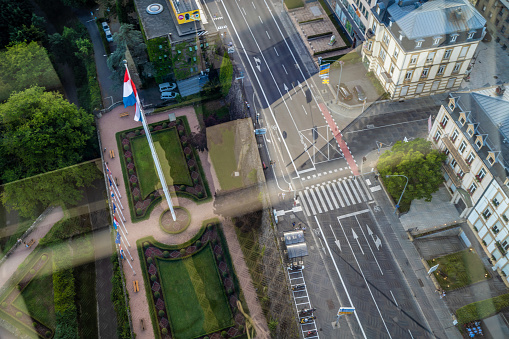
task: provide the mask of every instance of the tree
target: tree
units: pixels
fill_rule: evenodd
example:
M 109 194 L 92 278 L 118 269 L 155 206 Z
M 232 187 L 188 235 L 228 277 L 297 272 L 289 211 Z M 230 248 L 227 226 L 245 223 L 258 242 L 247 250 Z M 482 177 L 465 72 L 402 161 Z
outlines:
M 2 9 L 0 12 L 0 48 L 2 48 L 9 44 L 10 40 L 10 35 L 16 31 L 16 30 L 24 25 L 28 27 L 32 24 L 32 17 L 33 9 L 29 0 L 0 0 L 0 8 Z
M 432 149 L 431 142 L 418 138 L 408 142 L 399 141 L 388 151 L 381 155 L 377 168 L 383 181 L 386 186 L 388 191 L 396 202 L 398 201 L 406 183 L 406 178 L 402 177 L 385 177 L 388 175 L 404 175 L 408 177 L 409 181 L 406 189 L 401 201 L 402 210 L 406 210 L 413 199 L 424 199 L 431 202 L 432 197 L 432 193 L 436 192 L 444 179 L 441 173 L 441 166 L 447 156 L 437 150 Z
M 84 197 L 81 188 L 90 186 L 95 179 L 100 177 L 101 173 L 98 169 L 96 164 L 90 162 L 84 164 L 72 166 L 64 169 L 51 172 L 6 184 L 0 197 L 3 204 L 9 210 L 16 210 L 22 217 L 32 218 L 36 217 L 37 211 L 48 206 L 53 203 L 59 204 L 64 203 L 70 205 L 75 205 Z
M 32 86 L 42 86 L 49 90 L 53 90 L 57 89 L 61 86 L 59 78 L 52 65 L 45 49 L 36 42 L 21 42 L 9 47 L 4 51 L 0 53 L 0 80 L 2 84 L 0 91 L 0 100 L 6 100 L 13 91 L 20 91 Z
M 87 0 L 60 0 L 63 4 L 74 8 L 80 8 L 84 6 L 87 2 Z
M 44 92 L 43 87 L 33 87 L 21 92 L 12 94 L 5 104 L 0 104 L 0 132 L 4 135 L 0 142 L 0 157 L 8 160 L 0 163 L 3 182 L 8 182 L 76 164 L 82 161 L 85 147 L 94 134 L 95 129 L 93 116 L 65 100 L 62 95 L 54 92 Z
M 206 150 L 208 151 L 207 143 L 206 130 L 207 129 L 203 128 L 198 132 L 194 132 L 192 133 L 189 141 L 191 145 L 199 151 L 202 152 Z

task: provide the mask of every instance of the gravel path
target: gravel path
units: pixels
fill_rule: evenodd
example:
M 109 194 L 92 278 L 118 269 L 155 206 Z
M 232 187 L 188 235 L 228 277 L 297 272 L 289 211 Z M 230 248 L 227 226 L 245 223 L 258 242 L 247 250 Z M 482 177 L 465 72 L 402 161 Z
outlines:
M 190 225 L 184 232 L 177 234 L 167 234 L 159 226 L 159 216 L 168 206 L 165 201 L 157 205 L 153 210 L 149 219 L 134 224 L 130 220 L 128 205 L 119 156 L 119 152 L 114 135 L 120 131 L 140 126 L 140 123 L 133 121 L 134 107 L 124 108 L 120 106 L 102 116 L 98 121 L 102 145 L 107 151 L 104 155 L 112 174 L 118 178 L 122 204 L 125 208 L 123 212 L 127 219 L 125 223 L 128 233 L 127 238 L 132 247 L 128 248 L 133 260 L 127 253 L 127 257 L 133 268 L 126 264 L 123 264 L 127 287 L 130 297 L 130 307 L 134 330 L 138 339 L 154 338 L 144 286 L 140 263 L 135 246 L 136 240 L 148 236 L 153 236 L 157 241 L 168 244 L 179 244 L 193 237 L 199 230 L 203 220 L 219 217 L 215 215 L 212 201 L 198 205 L 186 198 L 172 197 L 173 206 L 181 206 L 187 209 L 192 217 Z M 270 337 L 268 328 L 255 292 L 232 224 L 222 220 L 233 262 L 251 314 L 259 329 L 257 338 L 266 338 Z M 201 152 L 200 158 L 212 195 L 218 187 L 217 180 L 207 152 Z M 192 132 L 197 131 L 199 124 L 193 107 L 185 107 L 170 111 L 177 116 L 186 116 Z M 147 122 L 152 123 L 168 119 L 168 111 L 160 114 L 147 116 Z M 133 280 L 138 280 L 140 292 L 134 293 L 132 285 Z M 121 112 L 129 112 L 130 116 L 122 118 L 118 117 Z M 110 149 L 115 151 L 115 158 L 110 160 L 109 153 Z M 145 330 L 141 330 L 140 319 L 144 319 Z

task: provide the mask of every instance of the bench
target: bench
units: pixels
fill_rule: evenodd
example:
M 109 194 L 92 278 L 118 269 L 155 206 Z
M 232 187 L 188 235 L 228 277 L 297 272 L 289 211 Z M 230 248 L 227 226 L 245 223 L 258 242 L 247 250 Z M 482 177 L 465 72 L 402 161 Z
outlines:
M 144 320 L 142 317 L 140 320 L 140 324 L 143 331 L 145 330 Z
M 120 113 L 120 117 L 124 117 L 129 116 L 129 113 L 127 112 L 122 112 L 124 113 Z
M 110 158 L 114 158 L 115 157 L 114 150 L 110 150 L 109 154 L 110 152 Z
M 32 238 L 27 244 L 27 247 L 30 248 L 35 242 Z
M 134 292 L 139 292 L 139 288 L 138 281 L 136 280 L 134 281 L 133 282 L 133 286 Z

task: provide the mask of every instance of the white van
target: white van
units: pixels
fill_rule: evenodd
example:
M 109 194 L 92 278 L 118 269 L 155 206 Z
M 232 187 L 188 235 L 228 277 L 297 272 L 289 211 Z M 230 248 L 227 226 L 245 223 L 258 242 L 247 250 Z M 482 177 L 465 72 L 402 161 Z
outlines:
M 177 97 L 177 93 L 175 92 L 162 92 L 161 95 L 161 100 L 166 100 L 175 99 Z
M 161 84 L 160 83 L 159 88 L 160 92 L 165 92 L 174 90 L 176 87 L 177 86 L 176 83 L 167 83 L 169 82 Z

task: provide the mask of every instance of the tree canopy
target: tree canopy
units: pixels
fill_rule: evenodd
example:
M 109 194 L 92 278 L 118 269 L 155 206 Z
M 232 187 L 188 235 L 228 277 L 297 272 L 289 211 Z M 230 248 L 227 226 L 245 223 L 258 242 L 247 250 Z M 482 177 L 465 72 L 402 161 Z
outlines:
M 13 91 L 20 91 L 32 86 L 42 86 L 49 90 L 55 90 L 61 87 L 60 81 L 57 74 L 52 65 L 45 48 L 34 42 L 21 42 L 9 47 L 4 51 L 0 53 L 0 101 L 6 100 Z
M 382 154 L 378 163 L 377 168 L 384 183 L 388 191 L 397 203 L 406 183 L 406 178 L 402 177 L 385 177 L 388 175 L 404 175 L 408 177 L 409 181 L 401 202 L 401 211 L 407 210 L 412 200 L 417 199 L 424 199 L 431 202 L 432 197 L 432 193 L 436 192 L 444 179 L 441 172 L 441 166 L 446 157 L 445 154 L 431 148 L 431 142 L 418 138 L 408 142 L 399 141 L 388 151 Z
M 43 87 L 32 87 L 24 91 L 12 94 L 6 103 L 0 105 L 0 133 L 4 135 L 0 142 L 0 170 L 2 182 L 8 182 L 76 164 L 82 161 L 87 152 L 86 148 L 95 131 L 93 116 L 65 100 L 62 95 L 54 92 L 45 92 Z

